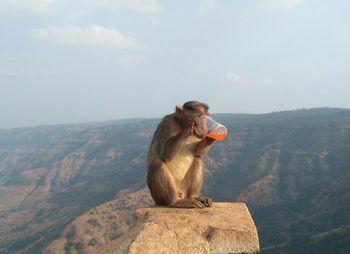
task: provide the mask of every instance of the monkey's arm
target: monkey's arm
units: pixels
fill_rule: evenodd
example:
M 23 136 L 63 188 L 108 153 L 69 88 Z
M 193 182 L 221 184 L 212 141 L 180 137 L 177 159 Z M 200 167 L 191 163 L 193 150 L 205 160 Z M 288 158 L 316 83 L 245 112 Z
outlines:
M 214 142 L 215 140 L 208 137 L 206 137 L 200 141 L 195 148 L 194 153 L 195 157 L 197 157 L 201 158 L 207 153 L 211 146 Z
M 185 129 L 181 131 L 176 135 L 169 138 L 162 147 L 161 155 L 161 159 L 166 163 L 170 161 L 182 147 L 184 143 L 184 142 L 189 135 L 191 135 L 189 130 L 187 129 Z

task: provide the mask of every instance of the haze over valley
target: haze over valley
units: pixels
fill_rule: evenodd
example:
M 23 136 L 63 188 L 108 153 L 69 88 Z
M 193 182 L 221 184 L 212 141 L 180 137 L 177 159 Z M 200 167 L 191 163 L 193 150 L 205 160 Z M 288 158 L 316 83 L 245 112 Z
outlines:
M 152 203 L 145 188 L 145 158 L 150 140 L 159 119 L 131 119 L 95 123 L 47 126 L 0 130 L 0 253 L 35 253 L 46 248 L 59 248 L 63 254 L 70 250 L 95 251 L 116 241 L 134 222 L 132 212 L 135 207 Z M 227 126 L 230 136 L 224 141 L 217 141 L 206 159 L 207 171 L 204 193 L 213 197 L 215 201 L 243 201 L 247 203 L 257 226 L 262 247 L 262 253 L 347 253 L 349 249 L 349 201 L 350 195 L 348 185 L 350 179 L 349 170 L 350 110 L 321 108 L 306 110 L 299 110 L 256 115 L 246 114 L 220 114 L 212 116 Z

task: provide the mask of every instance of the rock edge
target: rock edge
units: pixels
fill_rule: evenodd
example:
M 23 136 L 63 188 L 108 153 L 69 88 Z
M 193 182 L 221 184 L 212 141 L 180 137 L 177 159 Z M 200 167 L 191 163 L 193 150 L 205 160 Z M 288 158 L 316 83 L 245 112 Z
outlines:
M 213 207 L 201 209 L 185 209 L 161 207 L 150 207 L 140 208 L 136 210 L 137 221 L 135 226 L 127 233 L 113 243 L 113 244 L 99 250 L 99 253 L 108 254 L 122 254 L 127 253 L 131 254 L 146 253 L 152 254 L 154 253 L 175 254 L 181 253 L 185 254 L 208 253 L 230 253 L 234 254 L 243 253 L 258 253 L 260 249 L 257 231 L 253 220 L 245 203 L 214 203 Z

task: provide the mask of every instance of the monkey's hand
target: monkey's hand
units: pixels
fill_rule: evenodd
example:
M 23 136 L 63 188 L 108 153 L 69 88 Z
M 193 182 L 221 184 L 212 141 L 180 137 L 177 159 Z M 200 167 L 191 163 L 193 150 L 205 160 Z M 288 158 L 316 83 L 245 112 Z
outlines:
M 188 137 L 192 135 L 193 135 L 194 129 L 195 128 L 191 125 L 192 126 L 185 126 L 183 129 L 181 134 L 186 137 Z
M 197 198 L 188 198 L 184 199 L 181 199 L 179 200 L 175 203 L 169 206 L 172 206 L 170 207 L 187 208 L 204 208 L 207 206 L 204 203 Z
M 198 198 L 193 198 L 199 201 L 207 207 L 211 207 L 212 205 L 212 199 L 209 197 L 196 197 Z
M 209 137 L 205 137 L 206 140 L 208 144 L 209 145 L 213 144 L 215 141 L 215 139 Z
M 202 158 L 208 151 L 215 140 L 211 138 L 205 137 L 196 145 L 194 152 L 195 157 Z

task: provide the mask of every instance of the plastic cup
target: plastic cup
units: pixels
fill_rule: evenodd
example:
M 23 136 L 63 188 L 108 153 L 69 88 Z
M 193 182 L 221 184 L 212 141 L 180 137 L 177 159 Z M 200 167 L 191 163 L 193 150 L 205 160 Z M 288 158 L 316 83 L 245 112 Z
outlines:
M 199 118 L 199 122 L 197 126 L 195 128 L 195 132 L 196 132 L 198 136 L 206 136 L 215 140 L 224 140 L 226 137 L 228 132 L 225 126 L 217 122 L 210 117 L 211 116 L 204 115 Z

